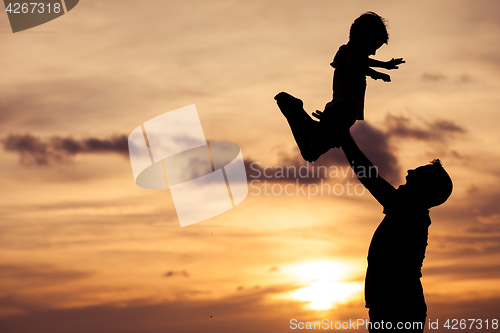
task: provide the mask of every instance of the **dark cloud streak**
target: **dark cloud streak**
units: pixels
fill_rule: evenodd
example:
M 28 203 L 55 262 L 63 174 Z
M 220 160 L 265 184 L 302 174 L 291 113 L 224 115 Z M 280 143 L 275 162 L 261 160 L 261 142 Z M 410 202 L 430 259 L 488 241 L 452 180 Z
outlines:
M 465 134 L 466 130 L 462 127 L 448 120 L 437 120 L 431 123 L 427 123 L 423 126 L 417 126 L 411 123 L 410 119 L 402 116 L 397 116 L 389 115 L 385 118 L 388 125 L 387 135 L 395 137 L 413 139 L 424 141 L 438 141 L 443 142 L 448 138 L 457 135 Z
M 55 136 L 45 140 L 30 134 L 18 135 L 20 134 L 11 134 L 1 140 L 4 150 L 8 152 L 17 153 L 20 158 L 20 163 L 24 165 L 47 165 L 53 162 L 59 162 L 66 161 L 78 154 L 105 153 L 114 153 L 126 156 L 128 153 L 128 143 L 127 136 L 123 135 L 115 136 L 106 139 L 90 138 L 82 139 L 78 140 L 70 137 L 66 138 Z
M 30 266 L 16 265 L 0 264 L 0 283 L 7 283 L 11 284 L 28 285 L 32 287 L 39 286 L 58 284 L 69 282 L 79 279 L 86 278 L 92 274 L 91 272 L 70 270 L 61 269 L 48 265 L 39 264 Z
M 177 272 L 173 271 L 169 271 L 163 275 L 165 276 L 163 277 L 167 277 L 167 278 L 175 276 L 182 276 L 187 278 L 191 276 L 184 270 L 182 271 Z

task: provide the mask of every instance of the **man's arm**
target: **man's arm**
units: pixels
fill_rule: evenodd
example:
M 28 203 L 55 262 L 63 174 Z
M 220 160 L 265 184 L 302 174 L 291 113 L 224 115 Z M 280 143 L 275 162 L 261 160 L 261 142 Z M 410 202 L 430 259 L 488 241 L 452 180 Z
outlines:
M 341 146 L 353 170 L 360 181 L 383 207 L 390 202 L 396 193 L 396 189 L 384 179 L 378 175 L 378 170 L 368 158 L 363 153 L 352 138 L 350 134 L 349 130 L 345 129 L 341 141 Z

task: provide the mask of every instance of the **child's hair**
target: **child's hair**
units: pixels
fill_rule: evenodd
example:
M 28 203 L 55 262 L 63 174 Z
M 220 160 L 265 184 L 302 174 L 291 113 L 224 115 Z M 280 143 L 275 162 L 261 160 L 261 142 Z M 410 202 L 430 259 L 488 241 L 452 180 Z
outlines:
M 427 166 L 431 172 L 428 173 L 428 180 L 432 190 L 431 192 L 426 194 L 427 197 L 426 200 L 430 207 L 434 207 L 440 205 L 446 201 L 452 193 L 453 185 L 452 181 L 450 177 L 443 167 L 439 159 L 435 159 L 429 163 L 432 163 Z
M 351 26 L 349 36 L 349 40 L 355 43 L 365 43 L 371 41 L 375 43 L 380 45 L 387 44 L 389 38 L 386 25 L 386 20 L 377 14 L 370 11 L 363 14 L 355 20 Z

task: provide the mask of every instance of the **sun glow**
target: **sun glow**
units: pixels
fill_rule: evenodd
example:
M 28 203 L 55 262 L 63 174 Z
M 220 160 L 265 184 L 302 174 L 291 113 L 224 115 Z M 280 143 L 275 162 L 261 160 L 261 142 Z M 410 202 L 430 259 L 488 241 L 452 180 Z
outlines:
M 355 293 L 362 290 L 362 283 L 356 282 L 340 282 L 347 277 L 347 267 L 343 264 L 331 261 L 314 261 L 291 266 L 290 270 L 292 274 L 299 278 L 300 282 L 309 284 L 309 286 L 297 290 L 291 293 L 291 297 L 304 302 L 309 302 L 309 308 L 316 310 L 324 310 L 329 309 L 341 303 L 344 303 L 353 298 Z

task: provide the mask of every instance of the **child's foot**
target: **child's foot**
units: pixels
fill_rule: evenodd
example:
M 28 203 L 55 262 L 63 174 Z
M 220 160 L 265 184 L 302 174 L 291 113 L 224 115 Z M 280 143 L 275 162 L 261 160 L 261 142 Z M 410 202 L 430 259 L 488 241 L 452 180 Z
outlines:
M 329 150 L 330 147 L 326 147 L 321 137 L 319 122 L 313 120 L 304 109 L 302 100 L 298 99 L 287 93 L 281 92 L 274 97 L 281 111 L 288 121 L 297 144 L 304 160 L 310 162 L 314 162 L 324 153 Z
M 279 92 L 274 98 L 277 102 L 278 106 L 285 117 L 288 118 L 295 115 L 303 110 L 303 101 L 285 92 Z

